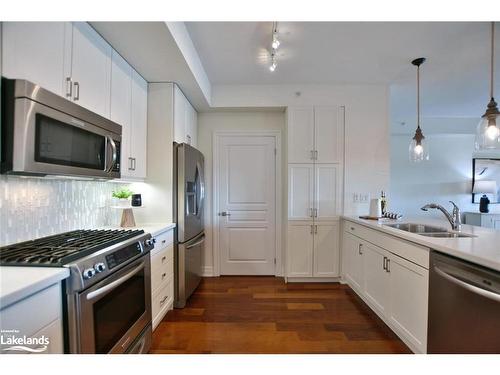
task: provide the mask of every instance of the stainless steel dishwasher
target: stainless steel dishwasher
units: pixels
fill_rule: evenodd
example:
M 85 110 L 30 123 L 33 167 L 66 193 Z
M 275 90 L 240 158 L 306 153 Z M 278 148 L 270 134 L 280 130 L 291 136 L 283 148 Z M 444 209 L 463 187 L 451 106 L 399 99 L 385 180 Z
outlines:
M 428 353 L 500 353 L 500 273 L 438 252 L 434 251 L 431 254 L 431 264 L 429 288 Z

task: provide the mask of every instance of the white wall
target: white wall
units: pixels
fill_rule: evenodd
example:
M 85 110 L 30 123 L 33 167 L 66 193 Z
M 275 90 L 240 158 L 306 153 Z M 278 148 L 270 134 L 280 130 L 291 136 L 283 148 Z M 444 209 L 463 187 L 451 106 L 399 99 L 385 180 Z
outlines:
M 205 158 L 206 192 L 205 217 L 205 224 L 207 240 L 206 241 L 204 259 L 204 274 L 211 275 L 213 271 L 213 239 L 212 232 L 213 228 L 212 215 L 213 211 L 212 204 L 213 189 L 212 191 L 213 182 L 212 143 L 214 131 L 244 131 L 248 132 L 260 130 L 277 130 L 282 132 L 282 143 L 286 143 L 283 139 L 284 135 L 285 117 L 285 112 L 267 111 L 254 111 L 250 110 L 244 111 L 218 111 L 199 113 L 198 118 L 198 148 L 203 154 Z M 286 200 L 286 193 L 281 201 Z M 284 170 L 284 166 L 282 166 L 282 171 Z
M 366 194 L 372 197 L 378 197 L 381 190 L 387 190 L 389 186 L 390 172 L 389 117 L 389 91 L 387 85 L 298 85 L 213 85 L 212 90 L 212 107 L 285 107 L 295 105 L 342 105 L 346 107 L 345 136 L 346 140 L 345 149 L 345 162 L 344 213 L 348 215 L 355 215 L 368 213 L 369 203 L 363 204 L 353 202 L 353 193 Z
M 447 202 L 451 199 L 457 203 L 463 212 L 470 211 L 477 212 L 480 205 L 471 203 L 472 175 L 472 161 L 474 150 L 474 134 L 428 134 L 427 139 L 429 146 L 430 161 L 423 163 L 409 163 L 408 150 L 411 135 L 391 135 L 391 186 L 389 196 L 389 210 L 400 212 L 408 217 L 415 216 L 433 217 L 442 219 L 443 215 L 434 209 L 427 212 L 421 211 L 420 207 L 427 203 L 432 202 L 438 203 L 450 209 L 452 205 Z M 500 205 L 490 205 L 490 212 L 500 212 Z

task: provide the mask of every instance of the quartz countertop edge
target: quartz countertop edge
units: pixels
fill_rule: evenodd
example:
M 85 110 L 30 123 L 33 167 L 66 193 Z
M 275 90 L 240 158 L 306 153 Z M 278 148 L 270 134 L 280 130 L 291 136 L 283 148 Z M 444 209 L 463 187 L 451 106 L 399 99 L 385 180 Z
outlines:
M 145 233 L 150 233 L 153 237 L 161 233 L 176 227 L 176 223 L 145 223 L 143 224 L 139 223 L 134 227 L 121 227 L 118 225 L 107 226 L 101 229 L 109 229 L 132 230 L 144 230 Z
M 69 277 L 70 273 L 69 269 L 62 267 L 36 267 L 0 266 L 0 310 L 1 310 L 44 289 Z
M 414 218 L 410 218 L 403 220 L 393 220 L 387 221 L 367 220 L 352 216 L 342 216 L 342 219 L 350 221 L 367 227 L 402 239 L 461 259 L 496 271 L 500 272 L 500 231 L 488 228 L 466 225 L 462 226 L 461 233 L 472 235 L 477 237 L 445 238 L 436 238 L 424 236 L 389 227 L 384 224 L 405 223 L 415 223 L 442 227 L 451 232 L 450 225 L 445 221 L 432 219 Z

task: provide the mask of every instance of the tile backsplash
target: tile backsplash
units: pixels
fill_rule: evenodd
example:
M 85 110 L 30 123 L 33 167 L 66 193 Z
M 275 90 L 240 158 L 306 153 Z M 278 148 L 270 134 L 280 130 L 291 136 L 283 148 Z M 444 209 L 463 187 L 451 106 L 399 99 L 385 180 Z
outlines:
M 112 191 L 125 185 L 100 181 L 85 181 L 65 179 L 27 178 L 12 176 L 0 175 L 0 246 L 41 237 L 76 229 L 94 228 L 119 223 L 121 211 L 109 207 L 112 201 Z

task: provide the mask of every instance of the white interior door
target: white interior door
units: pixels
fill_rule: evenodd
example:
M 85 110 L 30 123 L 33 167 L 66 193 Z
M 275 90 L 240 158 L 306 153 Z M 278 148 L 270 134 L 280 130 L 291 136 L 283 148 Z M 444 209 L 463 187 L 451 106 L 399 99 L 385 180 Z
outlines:
M 220 136 L 219 141 L 218 195 L 220 263 L 220 273 L 227 275 L 275 275 L 276 235 L 276 208 L 275 138 L 271 136 L 238 136 Z

